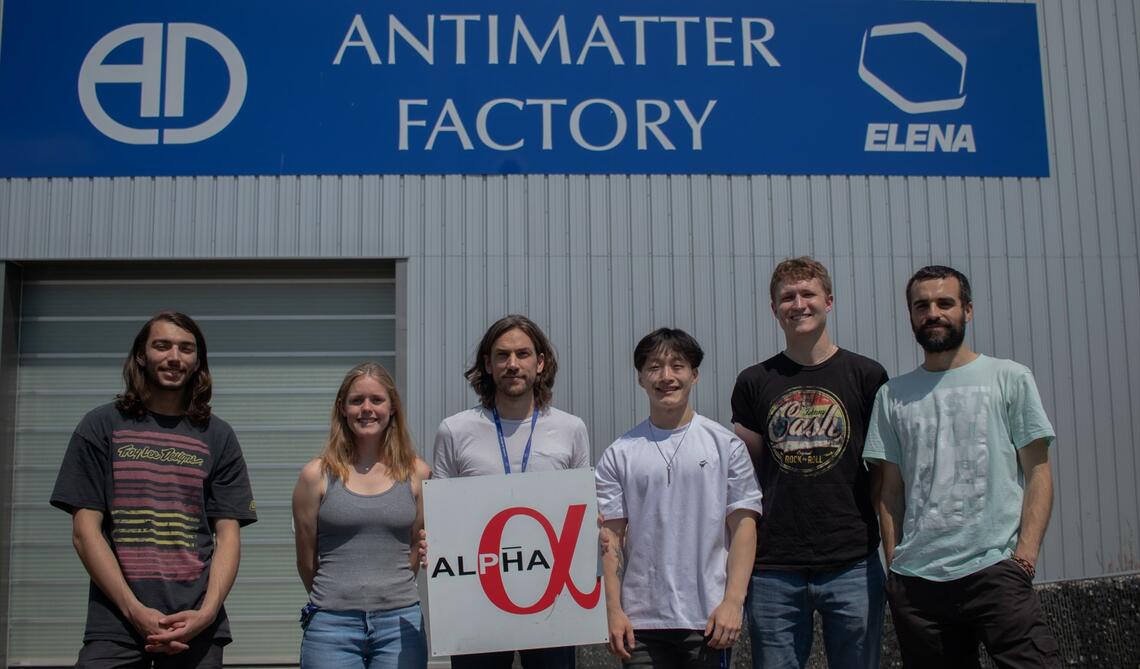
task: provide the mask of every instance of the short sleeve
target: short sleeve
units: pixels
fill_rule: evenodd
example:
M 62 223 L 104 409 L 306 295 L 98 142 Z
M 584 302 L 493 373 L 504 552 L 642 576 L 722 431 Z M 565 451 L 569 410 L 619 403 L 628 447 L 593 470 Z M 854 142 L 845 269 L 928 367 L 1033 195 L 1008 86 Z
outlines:
M 897 464 L 901 464 L 901 454 L 899 442 L 895 428 L 890 419 L 888 389 L 889 385 L 883 385 L 877 392 L 871 413 L 871 418 L 863 451 L 863 460 L 883 460 Z
M 879 390 L 889 379 L 887 372 L 880 364 L 873 363 L 868 370 L 866 378 L 869 385 L 866 389 L 864 395 L 866 403 L 864 407 L 865 412 L 864 416 L 870 416 L 873 411 L 873 404 Z
M 450 430 L 447 426 L 446 421 L 441 421 L 435 438 L 433 450 L 433 458 L 432 477 L 436 479 L 454 478 L 458 475 L 454 463 L 454 440 Z
M 1018 450 L 1038 439 L 1045 439 L 1048 446 L 1055 438 L 1055 431 L 1045 412 L 1032 372 L 1025 368 L 1021 368 L 1010 385 L 1007 407 L 1011 441 Z
M 206 516 L 211 519 L 236 519 L 242 527 L 257 521 L 256 508 L 249 479 L 247 467 L 238 441 L 231 429 L 227 425 L 224 431 L 223 444 L 212 472 L 207 482 L 206 492 Z
M 110 455 L 105 444 L 99 443 L 84 435 L 78 430 L 72 435 L 59 470 L 50 501 L 53 506 L 73 514 L 77 509 L 91 509 L 106 512 L 108 508 L 107 499 L 107 483 L 110 478 Z
M 584 423 L 578 419 L 574 435 L 571 468 L 575 469 L 582 468 L 589 468 L 592 463 L 588 434 Z
M 595 478 L 598 506 L 598 511 L 606 521 L 627 518 L 627 512 L 625 506 L 623 484 L 617 463 L 616 450 L 612 444 L 603 454 L 595 470 Z
M 732 423 L 738 424 L 755 433 L 763 435 L 765 431 L 761 420 L 757 420 L 755 415 L 756 407 L 756 400 L 751 380 L 748 376 L 748 370 L 744 370 L 738 377 L 731 396 Z
M 746 447 L 742 440 L 735 437 L 731 440 L 727 481 L 727 495 L 726 516 L 737 509 L 748 509 L 759 513 L 763 513 L 762 500 L 762 492 L 758 484 L 754 468 Z

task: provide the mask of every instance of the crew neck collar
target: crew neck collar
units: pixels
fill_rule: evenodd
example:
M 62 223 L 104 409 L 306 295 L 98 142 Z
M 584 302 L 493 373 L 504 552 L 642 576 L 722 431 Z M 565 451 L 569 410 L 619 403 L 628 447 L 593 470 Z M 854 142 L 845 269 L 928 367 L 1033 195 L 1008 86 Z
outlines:
M 972 360 L 962 365 L 938 371 L 932 371 L 927 369 L 920 364 L 918 368 L 920 370 L 925 374 L 934 375 L 944 375 L 948 374 L 969 368 L 988 356 L 985 356 L 985 354 L 977 353 L 976 357 Z
M 789 356 L 785 351 L 781 351 L 780 355 L 784 357 L 787 361 L 801 369 L 810 371 L 822 368 L 833 362 L 842 355 L 844 350 L 837 345 L 835 350 L 829 357 L 818 363 L 811 365 L 806 365 L 798 362 Z

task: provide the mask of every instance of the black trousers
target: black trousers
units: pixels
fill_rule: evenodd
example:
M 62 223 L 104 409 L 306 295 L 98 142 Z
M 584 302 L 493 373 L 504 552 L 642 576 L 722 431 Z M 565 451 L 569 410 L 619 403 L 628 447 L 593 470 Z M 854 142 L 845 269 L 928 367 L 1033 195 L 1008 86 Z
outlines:
M 223 665 L 223 645 L 228 641 L 215 641 L 207 634 L 190 642 L 188 650 L 172 655 L 145 653 L 141 643 L 128 643 L 105 640 L 94 640 L 85 642 L 79 654 L 75 669 L 172 669 L 221 669 Z
M 575 647 L 556 647 L 551 648 L 458 655 L 452 655 L 451 660 L 452 669 L 511 669 L 516 651 L 518 652 L 521 664 L 524 669 L 575 669 Z
M 731 665 L 731 649 L 716 650 L 709 647 L 704 636 L 704 630 L 662 629 L 646 630 L 634 630 L 635 644 L 631 651 L 631 659 L 622 662 L 624 668 L 668 669 L 728 669 Z
M 976 648 L 981 641 L 998 668 L 1061 667 L 1059 647 L 1052 632 L 1044 622 L 1038 598 L 1032 586 L 1032 580 L 1019 565 L 1008 559 L 973 574 L 953 581 L 938 582 L 890 573 L 886 589 L 904 666 L 925 669 L 945 668 L 955 669 L 980 667 Z

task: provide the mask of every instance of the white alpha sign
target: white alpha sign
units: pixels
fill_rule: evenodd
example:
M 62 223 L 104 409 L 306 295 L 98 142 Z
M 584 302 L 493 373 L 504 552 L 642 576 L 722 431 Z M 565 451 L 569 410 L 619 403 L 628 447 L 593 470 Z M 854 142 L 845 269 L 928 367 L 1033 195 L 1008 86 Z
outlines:
M 428 537 L 427 578 L 429 636 L 432 656 L 601 643 L 607 641 L 607 623 L 598 566 L 598 535 L 594 479 L 592 469 L 572 470 L 424 481 L 425 523 Z
M 99 102 L 97 84 L 136 84 L 140 86 L 140 118 L 160 117 L 160 99 L 164 83 L 165 93 L 161 117 L 182 118 L 184 114 L 187 40 L 194 39 L 211 47 L 224 61 L 229 77 L 228 92 L 220 108 L 208 119 L 191 127 L 161 130 L 161 142 L 165 144 L 190 144 L 208 139 L 222 130 L 235 118 L 244 101 L 248 83 L 244 60 L 231 40 L 213 28 L 197 23 L 166 23 L 165 81 L 163 77 L 163 23 L 135 23 L 117 28 L 100 39 L 88 52 L 81 67 L 78 82 L 79 101 L 85 115 L 95 128 L 108 137 L 122 143 L 140 145 L 160 143 L 160 129 L 131 127 L 113 119 Z M 142 39 L 142 63 L 110 64 L 104 62 L 110 53 L 122 44 Z

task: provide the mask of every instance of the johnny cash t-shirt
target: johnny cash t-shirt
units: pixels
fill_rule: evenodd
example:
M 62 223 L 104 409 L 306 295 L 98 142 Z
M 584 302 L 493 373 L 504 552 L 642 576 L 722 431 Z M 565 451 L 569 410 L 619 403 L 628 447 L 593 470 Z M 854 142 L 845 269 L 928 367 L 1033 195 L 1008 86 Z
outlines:
M 764 511 L 758 530 L 756 569 L 833 569 L 856 563 L 876 550 L 879 544 L 878 526 L 870 497 L 870 476 L 862 461 L 862 450 L 875 395 L 888 376 L 879 363 L 841 348 L 832 357 L 817 366 L 801 366 L 782 353 L 740 372 L 732 396 L 733 422 L 762 436 L 762 450 L 751 455 L 764 496 Z

